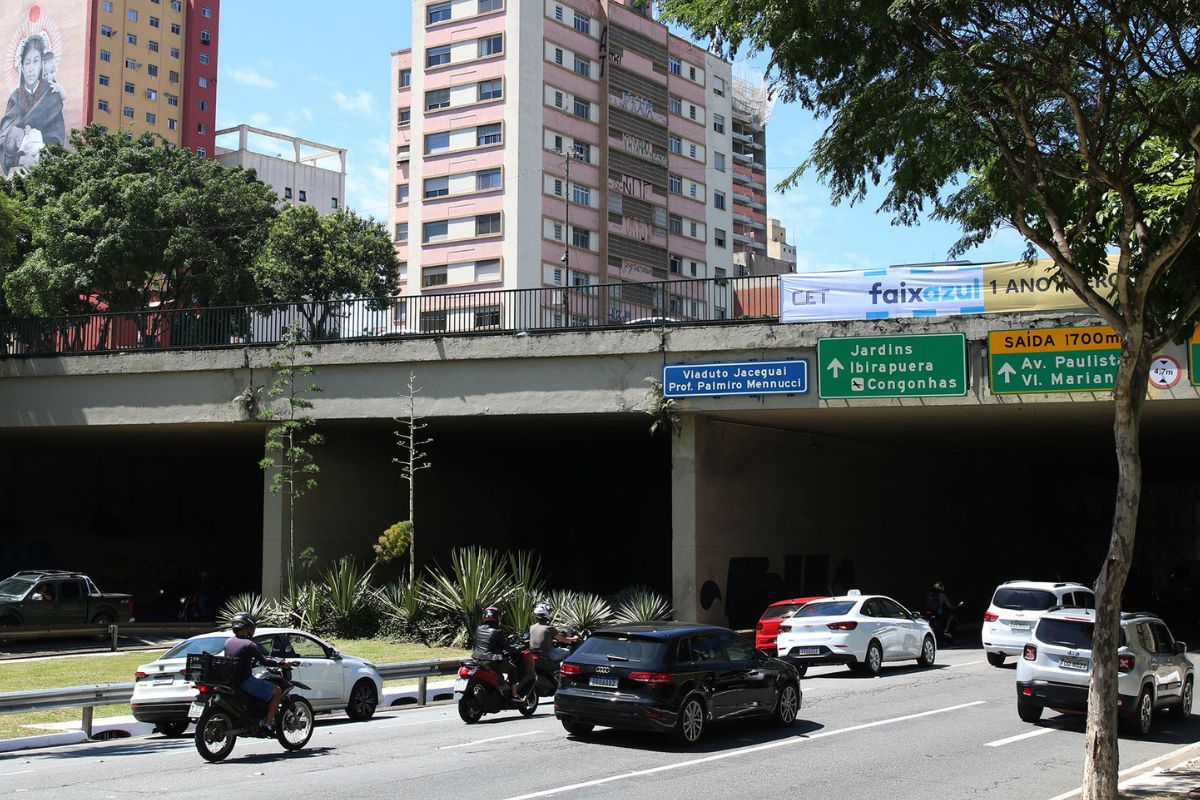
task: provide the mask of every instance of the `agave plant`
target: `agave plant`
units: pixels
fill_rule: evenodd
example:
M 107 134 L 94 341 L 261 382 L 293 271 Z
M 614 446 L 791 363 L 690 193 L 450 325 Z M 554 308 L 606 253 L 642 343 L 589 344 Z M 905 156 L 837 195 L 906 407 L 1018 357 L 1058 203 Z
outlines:
M 598 595 L 584 592 L 563 592 L 561 597 L 551 596 L 556 611 L 555 620 L 560 627 L 582 634 L 586 634 L 613 621 L 613 611 L 611 605 Z
M 231 596 L 224 605 L 218 615 L 217 620 L 224 627 L 229 627 L 234 616 L 240 613 L 248 613 L 260 624 L 264 621 L 270 605 L 261 595 L 251 592 L 247 592 Z
M 289 625 L 311 631 L 318 631 L 324 628 L 328 615 L 328 606 L 326 589 L 323 585 L 315 583 L 306 583 L 296 589 L 293 593 L 293 597 L 289 608 L 285 610 Z
M 337 561 L 325 572 L 324 589 L 333 633 L 344 636 L 370 635 L 374 632 L 374 618 L 372 601 L 375 596 L 370 581 L 373 567 L 362 572 L 354 558 L 346 556 Z
M 642 586 L 632 586 L 622 591 L 618 596 L 614 619 L 618 624 L 647 621 L 663 621 L 673 619 L 673 610 L 669 602 L 657 592 Z
M 422 595 L 425 589 L 424 579 L 419 577 L 414 581 L 410 582 L 402 578 L 377 590 L 376 597 L 381 613 L 386 620 L 393 623 L 394 629 L 409 630 L 416 626 L 425 615 L 426 607 Z
M 477 547 L 455 548 L 451 553 L 449 573 L 438 568 L 430 570 L 424 593 L 425 600 L 431 608 L 452 619 L 458 627 L 448 639 L 453 644 L 470 644 L 475 630 L 481 622 L 484 609 L 490 605 L 505 603 L 515 591 L 503 560 L 495 551 Z

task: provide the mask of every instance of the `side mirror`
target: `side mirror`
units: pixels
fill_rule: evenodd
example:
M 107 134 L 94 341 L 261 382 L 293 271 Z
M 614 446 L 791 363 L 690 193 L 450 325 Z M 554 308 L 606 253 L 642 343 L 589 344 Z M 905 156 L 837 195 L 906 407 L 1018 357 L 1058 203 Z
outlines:
M 922 612 L 917 612 L 913 611 L 915 612 L 911 612 L 911 617 L 914 621 L 918 621 L 924 618 Z
M 1186 654 L 1188 648 L 1186 642 L 1180 641 L 1175 641 L 1173 644 L 1173 649 L 1175 653 L 1180 654 Z
M 29 597 L 30 601 L 35 602 L 43 602 L 45 599 L 43 594 L 35 592 Z

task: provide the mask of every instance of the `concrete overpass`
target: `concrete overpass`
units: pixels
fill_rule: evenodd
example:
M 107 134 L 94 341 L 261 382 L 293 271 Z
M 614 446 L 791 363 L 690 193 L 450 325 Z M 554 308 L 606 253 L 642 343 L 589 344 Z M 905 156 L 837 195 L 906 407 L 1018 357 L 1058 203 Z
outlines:
M 1106 542 L 1113 478 L 1108 393 L 992 395 L 987 379 L 987 333 L 999 329 L 1097 324 L 1093 317 L 1060 313 L 887 320 L 794 325 L 754 324 L 369 341 L 315 346 L 311 363 L 323 392 L 313 398 L 327 443 L 320 448 L 321 487 L 303 500 L 297 547 L 314 546 L 323 557 L 369 553 L 369 542 L 408 511 L 392 436 L 410 370 L 418 384 L 417 413 L 432 422 L 434 468 L 418 476 L 418 545 L 431 560 L 462 542 L 537 548 L 564 582 L 592 581 L 588 588 L 611 589 L 598 571 L 669 588 L 681 617 L 742 624 L 767 594 L 859 587 L 893 592 L 911 601 L 936 576 L 958 582 L 960 594 L 989 591 L 996 578 L 1041 576 L 1091 580 Z M 136 519 L 142 504 L 169 485 L 171 498 L 154 506 L 164 536 L 149 546 L 173 552 L 181 535 L 203 551 L 187 570 L 251 550 L 263 590 L 277 591 L 287 526 L 285 507 L 257 471 L 266 426 L 234 401 L 244 389 L 270 385 L 268 348 L 0 360 L 0 445 L 5 446 L 3 540 L 64 539 L 73 558 L 117 557 L 155 523 Z M 650 436 L 646 389 L 665 364 L 804 358 L 815 376 L 818 338 L 964 332 L 970 385 L 963 397 L 820 400 L 814 376 L 808 392 L 789 395 L 680 399 L 678 428 L 670 436 Z M 1155 392 L 1146 412 L 1147 500 L 1143 526 L 1162 535 L 1143 538 L 1149 563 L 1197 560 L 1196 416 L 1200 398 L 1186 373 L 1174 388 Z M 71 512 L 104 504 L 117 549 L 102 547 L 104 525 Z M 224 543 L 204 550 L 205 535 Z M 1186 371 L 1186 352 L 1172 351 Z

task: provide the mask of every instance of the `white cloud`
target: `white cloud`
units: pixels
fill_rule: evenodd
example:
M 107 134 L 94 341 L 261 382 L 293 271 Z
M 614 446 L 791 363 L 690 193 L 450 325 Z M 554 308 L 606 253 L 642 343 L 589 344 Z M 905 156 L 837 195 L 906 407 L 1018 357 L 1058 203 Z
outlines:
M 245 66 L 239 66 L 228 70 L 226 74 L 236 82 L 250 86 L 267 89 L 272 89 L 277 86 L 277 82 L 261 74 L 251 67 Z
M 368 150 L 372 156 L 385 159 L 389 158 L 391 145 L 387 137 L 371 137 L 368 143 Z
M 270 129 L 270 118 L 268 114 L 264 112 L 258 111 L 259 112 L 254 112 L 250 115 L 248 124 L 259 128 Z
M 346 112 L 370 115 L 374 112 L 375 98 L 370 92 L 360 89 L 352 95 L 348 95 L 340 91 L 335 92 L 331 97 L 338 106 Z
M 307 107 L 301 107 L 299 110 L 300 113 L 306 121 L 310 122 L 314 121 L 314 116 L 312 111 Z

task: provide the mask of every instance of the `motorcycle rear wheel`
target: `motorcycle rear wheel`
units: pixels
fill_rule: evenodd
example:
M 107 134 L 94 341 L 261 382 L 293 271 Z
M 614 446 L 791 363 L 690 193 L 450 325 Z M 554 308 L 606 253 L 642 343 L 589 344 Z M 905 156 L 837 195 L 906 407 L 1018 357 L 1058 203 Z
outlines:
M 229 733 L 233 726 L 231 717 L 222 710 L 209 707 L 202 714 L 196 725 L 195 740 L 196 749 L 205 760 L 214 763 L 224 760 L 233 750 L 237 737 Z
M 458 712 L 462 720 L 468 725 L 477 723 L 483 715 L 484 711 L 482 706 L 474 696 L 473 691 L 467 691 L 460 699 L 458 705 Z
M 539 699 L 535 689 L 531 687 L 518 709 L 522 716 L 529 717 L 535 713 L 538 707 Z
M 286 750 L 293 751 L 303 748 L 308 742 L 313 734 L 314 714 L 311 704 L 303 697 L 288 695 L 281 706 L 276 724 L 278 741 Z

